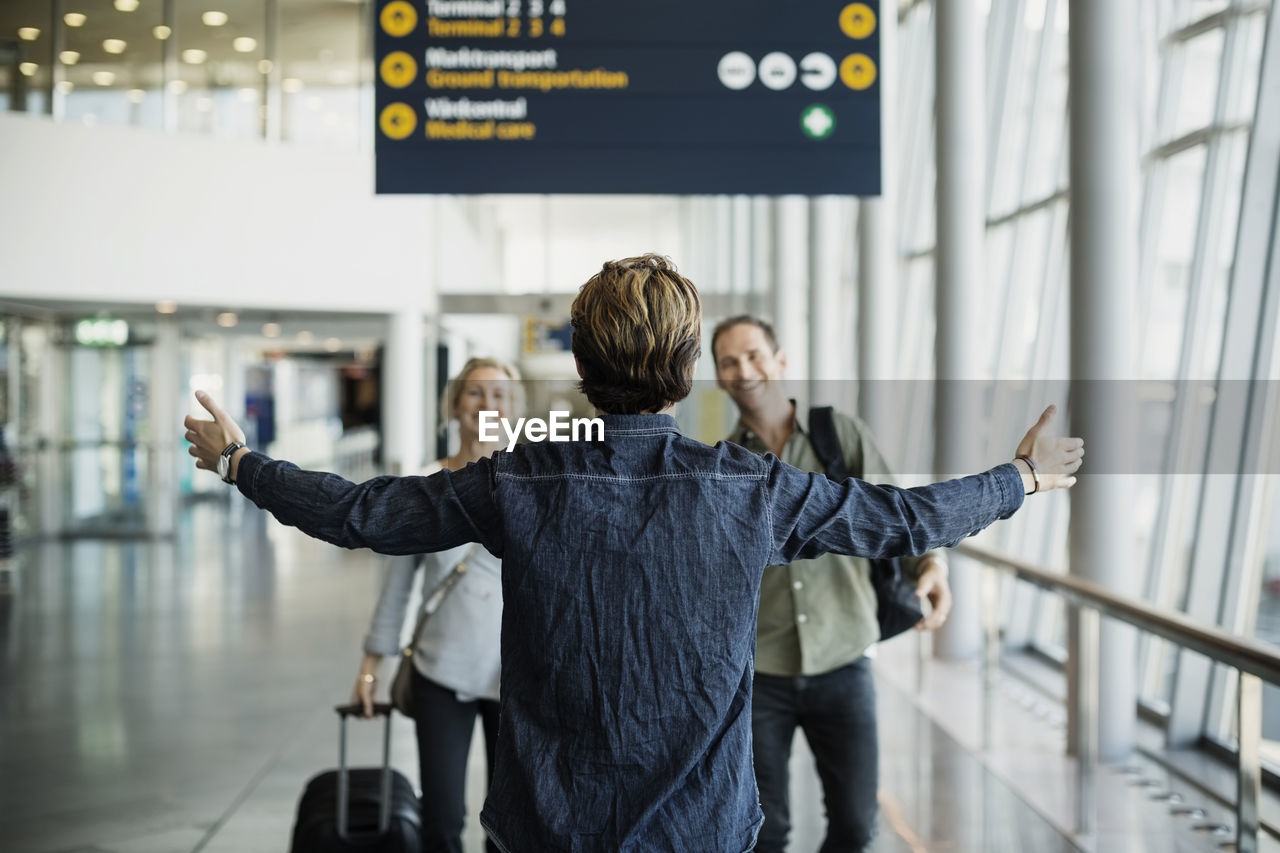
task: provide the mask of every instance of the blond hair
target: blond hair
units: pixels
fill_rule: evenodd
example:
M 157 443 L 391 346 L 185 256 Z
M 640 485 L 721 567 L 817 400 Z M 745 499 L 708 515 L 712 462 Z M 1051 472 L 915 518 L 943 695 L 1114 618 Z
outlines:
M 456 375 L 448 382 L 441 402 L 440 421 L 440 430 L 446 429 L 461 399 L 468 378 L 475 371 L 488 368 L 497 370 L 506 374 L 513 382 L 512 387 L 513 409 L 518 410 L 523 407 L 523 388 L 519 370 L 512 365 L 493 358 L 483 357 L 473 357 L 467 361 Z

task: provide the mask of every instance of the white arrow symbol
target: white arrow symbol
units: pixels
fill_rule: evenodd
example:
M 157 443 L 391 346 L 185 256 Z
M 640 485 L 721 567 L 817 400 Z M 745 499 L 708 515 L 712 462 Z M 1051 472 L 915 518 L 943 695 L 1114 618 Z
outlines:
M 802 84 L 811 89 L 817 91 L 825 90 L 831 87 L 837 78 L 837 67 L 835 61 L 829 56 L 820 52 L 814 52 L 805 56 L 800 62 L 799 66 L 801 71 L 800 78 Z

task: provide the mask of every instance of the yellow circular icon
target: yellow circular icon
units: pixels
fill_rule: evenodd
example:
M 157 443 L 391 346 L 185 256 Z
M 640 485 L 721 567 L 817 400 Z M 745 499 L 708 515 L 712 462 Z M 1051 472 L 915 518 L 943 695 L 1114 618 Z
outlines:
M 840 63 L 839 70 L 841 80 L 850 88 L 856 90 L 864 90 L 873 85 L 877 76 L 877 70 L 874 61 L 865 54 L 856 53 L 848 56 Z
M 382 111 L 379 118 L 379 127 L 388 138 L 395 140 L 401 140 L 410 136 L 417 127 L 417 116 L 413 108 L 401 101 L 387 105 Z
M 415 8 L 409 3 L 404 0 L 395 0 L 384 7 L 380 15 L 380 22 L 384 32 L 394 37 L 401 37 L 407 35 L 415 29 L 418 18 Z
M 402 51 L 397 51 L 386 55 L 380 64 L 380 74 L 383 81 L 392 88 L 403 88 L 413 83 L 417 75 L 417 68 L 416 63 L 410 54 Z
M 842 10 L 839 17 L 839 26 L 846 36 L 853 39 L 863 39 L 869 37 L 876 29 L 876 16 L 874 11 L 867 5 L 863 3 L 852 3 Z

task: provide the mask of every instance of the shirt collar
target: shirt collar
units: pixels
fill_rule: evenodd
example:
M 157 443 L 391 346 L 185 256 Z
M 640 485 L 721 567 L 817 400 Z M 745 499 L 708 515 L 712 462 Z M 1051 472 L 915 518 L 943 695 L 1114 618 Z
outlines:
M 674 417 L 668 414 L 604 414 L 599 416 L 604 422 L 606 435 L 615 434 L 648 434 L 664 432 L 680 433 L 680 429 Z
M 740 418 L 728 439 L 730 442 L 744 446 L 749 442 L 757 441 L 758 437 L 754 432 L 745 426 Z M 793 426 L 793 435 L 798 434 L 807 436 L 807 425 L 799 416 L 799 408 L 794 398 L 789 398 L 793 406 L 794 419 Z

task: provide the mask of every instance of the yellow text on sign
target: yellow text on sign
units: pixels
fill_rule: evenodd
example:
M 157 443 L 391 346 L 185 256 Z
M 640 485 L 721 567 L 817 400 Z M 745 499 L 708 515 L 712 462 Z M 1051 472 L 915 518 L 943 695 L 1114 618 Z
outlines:
M 402 37 L 412 32 L 416 27 L 418 20 L 418 16 L 414 7 L 404 0 L 394 0 L 381 11 L 380 22 L 384 32 L 393 37 Z
M 392 88 L 403 88 L 413 83 L 417 75 L 417 64 L 411 55 L 402 51 L 396 51 L 387 55 L 380 64 L 380 73 L 383 81 Z
M 841 80 L 850 88 L 856 90 L 865 90 L 875 83 L 877 71 L 874 61 L 864 54 L 856 53 L 848 56 L 840 63 L 839 70 Z
M 874 11 L 867 5 L 863 3 L 852 3 L 842 10 L 839 17 L 839 26 L 846 36 L 853 39 L 863 39 L 869 37 L 876 29 L 876 16 Z
M 382 111 L 379 117 L 379 126 L 384 135 L 393 140 L 401 140 L 410 136 L 417 127 L 417 116 L 413 108 L 404 103 L 397 102 L 388 105 Z
M 430 139 L 445 140 L 533 140 L 536 136 L 536 125 L 530 122 L 498 121 L 492 119 L 484 121 L 461 120 L 457 121 L 427 120 L 425 127 L 426 137 Z

